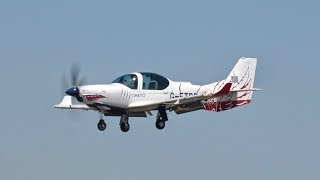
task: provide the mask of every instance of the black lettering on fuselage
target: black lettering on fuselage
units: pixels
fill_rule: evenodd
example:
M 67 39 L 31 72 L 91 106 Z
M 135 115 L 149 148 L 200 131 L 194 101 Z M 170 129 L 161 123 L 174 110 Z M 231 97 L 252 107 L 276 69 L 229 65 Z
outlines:
M 186 92 L 176 93 L 172 93 L 174 92 L 170 93 L 170 99 L 180 98 L 184 98 L 188 97 L 195 96 L 198 94 L 196 93 Z
M 132 94 L 132 97 L 145 97 L 147 95 L 143 93 L 139 94 L 134 94 L 136 93 Z

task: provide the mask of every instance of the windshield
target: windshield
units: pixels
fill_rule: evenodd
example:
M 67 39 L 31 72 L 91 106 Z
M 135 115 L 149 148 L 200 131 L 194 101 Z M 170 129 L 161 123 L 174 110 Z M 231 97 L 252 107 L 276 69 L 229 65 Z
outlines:
M 136 75 L 132 74 L 129 74 L 119 77 L 112 82 L 113 83 L 119 83 L 124 85 L 132 89 L 137 89 L 138 83 L 138 79 Z

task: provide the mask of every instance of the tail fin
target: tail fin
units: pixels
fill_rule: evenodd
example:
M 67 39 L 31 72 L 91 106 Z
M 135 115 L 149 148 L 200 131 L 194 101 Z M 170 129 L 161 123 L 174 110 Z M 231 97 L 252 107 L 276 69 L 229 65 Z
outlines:
M 226 79 L 225 82 L 231 82 L 232 86 L 228 95 L 217 98 L 210 99 L 207 103 L 206 110 L 215 111 L 222 111 L 247 104 L 251 102 L 253 91 L 258 90 L 253 88 L 254 83 L 257 60 L 256 58 L 240 58 L 239 60 Z
M 232 82 L 233 84 L 233 88 L 232 86 L 231 90 L 248 90 L 253 89 L 254 82 L 255 76 L 255 72 L 256 68 L 257 60 L 256 58 L 240 58 L 239 60 L 228 76 L 226 80 L 228 82 Z

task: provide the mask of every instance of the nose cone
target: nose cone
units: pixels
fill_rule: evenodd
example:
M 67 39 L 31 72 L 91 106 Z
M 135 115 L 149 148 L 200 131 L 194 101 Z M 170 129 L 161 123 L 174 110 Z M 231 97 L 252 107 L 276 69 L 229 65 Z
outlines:
M 79 90 L 75 87 L 71 87 L 73 88 L 68 89 L 65 93 L 71 96 L 78 96 L 79 94 Z

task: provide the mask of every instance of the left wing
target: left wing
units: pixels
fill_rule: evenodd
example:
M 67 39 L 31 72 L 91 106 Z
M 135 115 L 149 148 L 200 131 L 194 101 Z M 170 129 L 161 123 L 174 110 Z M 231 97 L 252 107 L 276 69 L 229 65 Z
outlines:
M 84 104 L 72 104 L 72 97 L 67 95 L 66 97 L 65 95 L 61 103 L 54 106 L 55 108 L 64 109 L 75 109 L 90 110 L 91 108 Z

